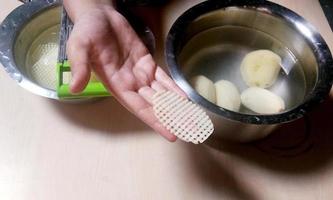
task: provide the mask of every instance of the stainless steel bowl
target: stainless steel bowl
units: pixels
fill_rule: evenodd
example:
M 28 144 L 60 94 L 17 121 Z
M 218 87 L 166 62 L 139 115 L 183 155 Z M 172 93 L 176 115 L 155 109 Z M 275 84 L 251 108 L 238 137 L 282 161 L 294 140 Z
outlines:
M 333 63 L 331 54 L 327 45 L 315 28 L 294 12 L 276 4 L 266 1 L 242 1 L 238 0 L 224 1 L 210 0 L 197 5 L 191 8 L 178 18 L 172 27 L 168 35 L 166 47 L 167 62 L 171 75 L 176 82 L 187 94 L 191 100 L 205 108 L 213 120 L 215 128 L 215 137 L 245 142 L 261 138 L 272 132 L 277 125 L 295 120 L 302 117 L 315 105 L 321 102 L 327 96 L 332 85 L 333 72 Z M 203 74 L 214 81 L 225 79 L 235 83 L 241 91 L 247 87 L 241 77 L 239 70 L 240 63 L 245 54 L 255 49 L 271 49 L 282 57 L 283 70 L 272 90 L 282 96 L 286 102 L 287 110 L 281 113 L 272 115 L 260 115 L 248 112 L 244 107 L 238 112 L 230 111 L 211 103 L 197 93 L 192 87 L 189 82 L 192 76 Z
M 59 2 L 50 0 L 51 1 L 39 1 L 29 2 L 20 6 L 10 13 L 3 22 L 0 27 L 0 61 L 10 76 L 22 87 L 38 95 L 54 99 L 58 99 L 55 90 L 49 89 L 37 84 L 29 74 L 31 69 L 25 63 L 28 50 L 37 37 L 50 27 L 59 26 L 60 22 L 60 17 L 61 11 Z
M 35 78 L 32 66 L 28 64 L 27 57 L 29 50 L 40 36 L 44 34 L 48 29 L 53 28 L 54 32 L 59 33 L 62 9 L 62 5 L 60 0 L 34 0 L 32 1 L 25 1 L 26 3 L 20 6 L 10 13 L 2 23 L 0 27 L 0 61 L 7 72 L 21 86 L 27 90 L 35 94 L 52 99 L 59 99 L 55 90 L 56 86 L 55 84 L 53 88 L 47 86 L 50 84 L 44 84 Z M 152 54 L 155 49 L 155 39 L 153 34 L 150 29 L 139 20 L 133 16 L 127 10 L 122 10 L 122 11 L 137 32 Z M 39 74 L 39 77 L 43 78 L 43 75 L 47 76 L 51 76 L 55 79 L 57 75 L 55 69 L 53 75 L 46 71 L 40 71 L 44 74 Z M 79 102 L 83 100 L 75 99 L 73 100 L 65 100 L 72 102 Z

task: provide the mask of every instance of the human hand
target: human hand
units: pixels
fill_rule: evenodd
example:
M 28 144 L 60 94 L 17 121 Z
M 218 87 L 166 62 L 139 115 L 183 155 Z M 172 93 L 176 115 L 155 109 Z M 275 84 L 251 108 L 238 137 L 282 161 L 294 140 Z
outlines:
M 140 39 L 125 18 L 111 6 L 103 5 L 90 8 L 82 14 L 75 20 L 75 24 L 67 45 L 67 52 L 72 72 L 71 93 L 78 93 L 82 91 L 89 81 L 92 69 L 108 89 L 120 103 L 160 134 L 170 141 L 175 141 L 177 137 L 172 134 L 158 121 L 153 112 L 151 102 L 153 94 L 157 91 L 166 90 L 170 90 L 176 92 L 182 96 L 186 96 L 177 86 L 174 82 L 161 68 L 157 66 L 151 55 Z

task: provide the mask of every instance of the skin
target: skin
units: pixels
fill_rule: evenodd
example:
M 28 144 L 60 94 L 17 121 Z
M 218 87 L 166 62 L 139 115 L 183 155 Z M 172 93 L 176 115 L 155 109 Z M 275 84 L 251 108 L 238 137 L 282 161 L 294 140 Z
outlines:
M 99 78 L 119 102 L 144 122 L 169 141 L 175 141 L 176 137 L 160 124 L 153 112 L 151 100 L 153 95 L 158 91 L 165 90 L 171 90 L 185 97 L 186 95 L 178 88 L 174 82 L 155 62 L 152 56 L 124 17 L 114 9 L 114 2 L 107 0 L 64 0 L 65 7 L 69 15 L 74 23 L 74 27 L 68 42 L 67 48 L 67 52 L 72 72 L 72 80 L 70 87 L 72 93 L 80 93 L 86 86 L 90 78 L 91 71 L 95 72 Z

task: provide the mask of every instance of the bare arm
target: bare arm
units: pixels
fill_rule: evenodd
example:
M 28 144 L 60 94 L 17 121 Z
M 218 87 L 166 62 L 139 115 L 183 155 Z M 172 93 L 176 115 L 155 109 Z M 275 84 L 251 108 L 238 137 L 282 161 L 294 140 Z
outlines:
M 89 10 L 93 8 L 108 6 L 114 7 L 115 5 L 115 0 L 63 0 L 64 5 L 69 15 L 73 22 L 75 22 L 77 18 L 78 17 L 85 13 Z

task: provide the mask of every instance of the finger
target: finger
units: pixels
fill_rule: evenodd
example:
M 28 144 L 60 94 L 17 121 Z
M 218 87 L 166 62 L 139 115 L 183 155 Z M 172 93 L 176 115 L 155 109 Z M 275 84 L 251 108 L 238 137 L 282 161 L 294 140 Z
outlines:
M 151 105 L 153 105 L 153 97 L 156 92 L 157 91 L 153 89 L 150 87 L 147 86 L 143 87 L 138 90 L 138 94 L 142 97 Z
M 139 119 L 140 118 L 147 124 L 162 136 L 165 138 L 169 141 L 173 142 L 177 140 L 177 137 L 173 134 L 168 131 L 159 121 L 156 117 L 154 113 L 153 108 L 150 106 L 145 109 L 139 110 L 138 115 Z
M 142 96 L 135 92 L 131 91 L 117 93 L 117 91 L 116 90 L 116 95 L 120 103 L 122 104 L 134 114 L 153 129 L 166 139 L 172 142 L 176 140 L 177 138 L 176 136 L 171 133 L 159 122 L 154 113 L 153 108 L 150 103 L 147 102 Z M 145 92 L 152 94 L 152 92 L 146 90 Z M 143 92 L 144 90 L 140 91 Z
M 156 91 L 165 91 L 168 89 L 165 87 L 160 83 L 155 80 L 155 82 L 154 80 L 151 84 L 151 88 L 152 88 Z
M 137 86 L 140 88 L 145 86 L 149 86 L 149 85 L 151 81 L 149 76 L 146 72 L 139 68 L 133 68 L 133 70 L 132 70 L 137 82 Z
M 149 54 L 146 55 L 141 57 L 139 60 L 133 62 L 136 64 L 133 66 L 132 71 L 136 78 L 139 89 L 140 88 L 144 86 L 150 86 L 150 85 L 154 79 L 155 69 L 156 69 L 156 65 L 151 55 Z
M 161 67 L 157 67 L 155 75 L 155 79 L 159 82 L 166 88 L 169 90 L 173 91 L 177 93 L 182 96 L 187 98 L 187 96 L 176 84 L 165 72 Z
M 82 92 L 88 83 L 90 78 L 91 72 L 89 65 L 89 46 L 73 35 L 69 40 L 67 44 L 67 53 L 69 61 L 71 67 L 72 79 L 70 85 L 70 91 L 73 93 L 78 93 Z
M 175 142 L 177 140 L 177 136 L 176 136 L 168 131 L 157 119 L 154 125 L 154 128 L 153 129 L 169 141 L 171 142 Z
M 140 68 L 148 74 L 150 74 L 150 77 L 152 81 L 154 78 L 154 72 L 156 69 L 156 64 L 151 54 L 146 54 L 146 55 L 139 59 L 137 63 L 136 62 L 136 67 Z

